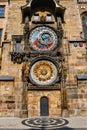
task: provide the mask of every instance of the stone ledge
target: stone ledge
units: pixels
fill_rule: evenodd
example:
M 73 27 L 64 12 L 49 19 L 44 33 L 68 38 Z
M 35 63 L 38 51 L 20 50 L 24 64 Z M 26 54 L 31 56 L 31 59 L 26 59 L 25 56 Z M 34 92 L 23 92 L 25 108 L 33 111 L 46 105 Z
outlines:
M 14 81 L 14 77 L 12 76 L 0 76 L 0 81 Z
M 78 74 L 77 76 L 77 80 L 87 80 L 87 74 Z

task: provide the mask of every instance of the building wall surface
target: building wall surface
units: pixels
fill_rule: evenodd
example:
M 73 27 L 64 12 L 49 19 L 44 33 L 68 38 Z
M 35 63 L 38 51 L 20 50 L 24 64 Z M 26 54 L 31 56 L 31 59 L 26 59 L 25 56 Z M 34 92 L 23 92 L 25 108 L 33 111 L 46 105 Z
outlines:
M 6 1 L 4 1 L 0 2 L 0 5 L 5 5 L 5 16 L 4 18 L 0 18 L 0 26 L 3 30 L 2 39 L 1 38 L 0 55 L 1 56 L 0 63 L 1 67 L 0 72 L 0 76 L 3 77 L 7 76 L 9 79 L 9 76 L 15 77 L 11 80 L 0 80 L 0 116 L 2 117 L 7 116 L 13 117 L 40 116 L 40 98 L 46 96 L 49 100 L 49 115 L 52 116 L 63 116 L 61 115 L 68 116 L 87 116 L 87 76 L 86 79 L 79 79 L 77 76 L 78 74 L 83 75 L 87 75 L 87 52 L 85 40 L 80 39 L 80 32 L 83 31 L 81 18 L 81 14 L 85 11 L 87 11 L 86 7 L 87 7 L 86 3 L 85 5 L 85 9 L 81 4 L 77 4 L 77 2 L 73 0 L 74 1 L 68 0 L 63 0 L 59 3 L 66 8 L 64 16 L 64 23 L 62 23 L 62 26 L 64 31 L 64 35 L 62 41 L 62 47 L 65 60 L 65 65 L 67 70 L 66 74 L 67 73 L 65 81 L 63 81 L 63 85 L 61 82 L 61 89 L 59 90 L 48 90 L 44 91 L 40 90 L 30 90 L 26 91 L 23 87 L 23 81 L 22 79 L 23 75 L 22 71 L 24 63 L 19 64 L 11 62 L 11 57 L 10 53 L 12 49 L 12 45 L 14 44 L 14 40 L 12 40 L 12 35 L 23 35 L 24 28 L 24 24 L 22 21 L 22 14 L 21 7 L 27 4 L 25 0 L 10 0 L 10 4 Z M 62 92 L 62 88 L 66 91 L 65 97 L 65 101 L 66 107 L 64 108 L 61 107 L 63 102 L 62 97 L 64 93 Z M 77 42 L 77 47 L 74 46 L 74 41 Z M 31 28 L 31 20 L 29 23 L 29 27 Z M 4 38 L 5 34 L 6 31 L 6 39 Z M 80 44 L 84 45 L 80 47 Z M 26 109 L 22 109 L 25 108 L 26 106 Z M 22 42 L 24 42 L 23 39 Z M 55 25 L 56 27 L 56 22 Z

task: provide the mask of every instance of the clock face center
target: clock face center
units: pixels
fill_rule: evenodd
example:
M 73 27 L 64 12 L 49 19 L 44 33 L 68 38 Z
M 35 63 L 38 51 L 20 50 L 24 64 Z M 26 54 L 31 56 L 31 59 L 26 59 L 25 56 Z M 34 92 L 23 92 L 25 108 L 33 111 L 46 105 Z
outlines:
M 47 73 L 47 71 L 44 67 L 41 71 L 42 76 L 43 75 L 46 75 Z

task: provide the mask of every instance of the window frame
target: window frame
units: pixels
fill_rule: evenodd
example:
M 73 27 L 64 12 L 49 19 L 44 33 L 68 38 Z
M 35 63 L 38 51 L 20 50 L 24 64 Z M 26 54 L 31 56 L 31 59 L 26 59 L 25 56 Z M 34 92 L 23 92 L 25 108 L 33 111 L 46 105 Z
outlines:
M 4 8 L 4 11 L 3 11 L 3 16 L 0 15 L 0 18 L 4 18 L 5 17 L 5 5 L 0 5 L 0 7 L 3 7 Z M 1 13 L 0 13 L 1 14 Z

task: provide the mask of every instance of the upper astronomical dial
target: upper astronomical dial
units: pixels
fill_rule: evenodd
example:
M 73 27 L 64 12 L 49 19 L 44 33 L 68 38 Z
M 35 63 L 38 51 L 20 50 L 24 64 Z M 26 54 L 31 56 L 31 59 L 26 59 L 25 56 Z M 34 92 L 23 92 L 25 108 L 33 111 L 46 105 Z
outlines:
M 29 42 L 32 48 L 35 50 L 41 51 L 52 50 L 56 47 L 58 42 L 58 38 L 56 32 L 52 29 L 48 27 L 42 26 L 43 27 L 38 27 L 32 30 L 29 37 Z

